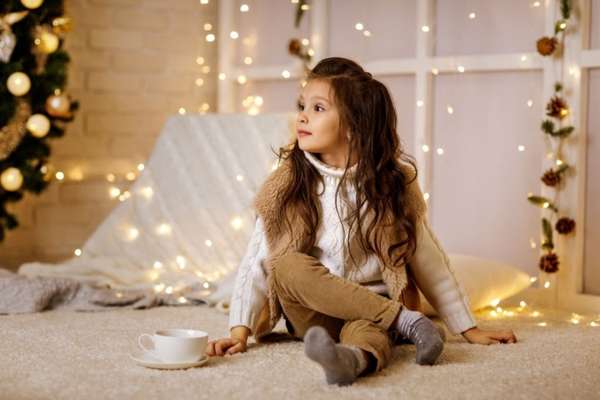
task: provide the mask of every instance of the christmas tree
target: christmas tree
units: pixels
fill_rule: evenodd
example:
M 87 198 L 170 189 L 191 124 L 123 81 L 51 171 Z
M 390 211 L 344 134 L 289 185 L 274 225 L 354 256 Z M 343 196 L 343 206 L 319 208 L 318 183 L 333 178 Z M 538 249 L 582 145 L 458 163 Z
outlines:
M 4 239 L 6 230 L 18 227 L 17 217 L 7 211 L 7 203 L 20 201 L 27 190 L 38 195 L 50 184 L 53 173 L 47 162 L 50 155 L 49 139 L 64 136 L 66 124 L 74 119 L 74 113 L 80 105 L 64 92 L 67 81 L 67 65 L 70 59 L 67 53 L 62 49 L 66 33 L 72 29 L 72 20 L 64 14 L 64 0 L 4 0 L 0 4 L 0 109 L 0 240 Z

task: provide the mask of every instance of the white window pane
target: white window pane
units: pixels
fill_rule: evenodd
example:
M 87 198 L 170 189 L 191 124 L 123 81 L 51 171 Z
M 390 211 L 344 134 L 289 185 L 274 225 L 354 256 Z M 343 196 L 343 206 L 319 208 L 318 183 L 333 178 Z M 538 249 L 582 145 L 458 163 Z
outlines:
M 380 0 L 374 1 L 352 0 L 332 0 L 330 9 L 329 22 L 329 54 L 337 56 L 350 58 L 360 63 L 392 58 L 411 58 L 416 56 L 416 0 Z M 362 30 L 355 29 L 357 24 L 362 24 Z M 366 36 L 365 31 L 369 32 L 371 36 Z
M 431 195 L 429 199 L 432 225 L 449 252 L 463 253 L 511 263 L 531 274 L 537 274 L 539 248 L 531 249 L 530 237 L 539 243 L 540 211 L 527 201 L 527 192 L 539 193 L 542 162 L 545 153 L 542 133 L 539 127 L 544 108 L 542 101 L 542 71 L 523 72 L 500 72 L 453 74 L 439 74 L 434 81 L 434 129 L 431 149 L 433 160 L 433 178 Z M 519 146 L 524 146 L 524 151 L 519 151 Z M 438 154 L 438 149 L 443 149 L 443 154 Z
M 536 51 L 536 40 L 544 34 L 545 1 L 540 1 L 540 7 L 533 7 L 534 1 L 522 0 L 438 0 L 436 12 L 436 35 L 435 42 L 436 54 L 441 56 L 452 55 L 527 52 Z
M 591 0 L 591 8 L 592 12 L 591 15 L 590 38 L 590 48 L 595 49 L 600 48 L 600 0 Z
M 600 129 L 600 116 L 598 112 L 594 112 L 594 105 L 600 103 L 600 68 L 590 69 L 589 80 L 589 99 L 587 135 L 587 162 L 586 193 L 585 228 L 584 278 L 584 293 L 600 295 L 600 263 L 598 255 L 598 248 L 600 248 Z
M 234 26 L 240 36 L 236 40 L 237 49 L 235 63 L 240 66 L 246 65 L 243 60 L 247 57 L 252 57 L 252 65 L 286 65 L 293 61 L 295 57 L 288 53 L 288 43 L 291 38 L 309 38 L 309 24 L 311 16 L 311 11 L 305 12 L 299 28 L 295 28 L 294 22 L 297 6 L 289 1 L 277 0 L 236 0 Z M 249 11 L 241 13 L 240 8 L 244 4 L 248 5 Z M 229 36 L 220 40 L 233 40 Z
M 237 92 L 236 107 L 236 111 L 246 113 L 254 107 L 261 113 L 292 112 L 296 110 L 296 102 L 301 90 L 300 82 L 295 79 L 284 80 L 283 78 L 276 80 L 271 80 L 249 81 L 244 85 L 240 85 Z M 246 99 L 246 105 L 243 104 Z

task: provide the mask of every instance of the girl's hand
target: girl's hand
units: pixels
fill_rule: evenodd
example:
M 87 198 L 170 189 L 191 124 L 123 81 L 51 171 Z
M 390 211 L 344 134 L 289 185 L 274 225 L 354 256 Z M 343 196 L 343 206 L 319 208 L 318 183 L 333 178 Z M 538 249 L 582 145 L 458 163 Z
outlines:
M 246 352 L 247 348 L 247 341 L 243 339 L 239 338 L 224 338 L 208 342 L 206 352 L 208 356 L 223 356 L 227 354 L 231 355 L 240 352 Z
M 498 331 L 486 330 L 479 329 L 478 327 L 473 327 L 462 333 L 462 335 L 469 343 L 474 344 L 484 344 L 486 345 L 500 343 L 515 343 L 517 340 L 512 330 L 502 330 Z

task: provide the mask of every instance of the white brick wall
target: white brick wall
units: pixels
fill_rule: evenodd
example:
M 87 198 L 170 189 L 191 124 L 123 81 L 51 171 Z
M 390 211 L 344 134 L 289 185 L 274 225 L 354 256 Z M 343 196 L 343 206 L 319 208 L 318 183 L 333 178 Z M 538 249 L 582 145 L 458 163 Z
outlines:
M 74 19 L 73 29 L 66 38 L 65 47 L 72 59 L 69 69 L 67 91 L 81 103 L 76 118 L 68 127 L 64 137 L 50 142 L 52 151 L 50 162 L 53 167 L 66 173 L 64 182 L 53 180 L 49 188 L 38 197 L 28 192 L 21 202 L 8 206 L 19 218 L 20 228 L 6 232 L 6 238 L 0 245 L 0 266 L 15 269 L 23 263 L 31 261 L 56 262 L 72 257 L 75 249 L 81 246 L 98 225 L 116 205 L 119 199 L 110 199 L 109 188 L 114 185 L 123 190 L 133 184 L 123 176 L 130 171 L 137 172 L 136 165 L 145 162 L 166 119 L 184 106 L 189 114 L 197 112 L 204 101 L 216 109 L 217 42 L 205 42 L 204 23 L 212 23 L 212 33 L 217 33 L 217 0 L 211 0 L 208 5 L 201 5 L 199 0 L 70 0 L 66 2 L 66 14 Z M 210 74 L 204 74 L 195 60 L 200 55 L 211 68 Z M 83 181 L 69 179 L 75 169 L 83 173 Z M 104 178 L 109 173 L 114 173 L 118 180 L 113 185 Z M 204 86 L 196 87 L 196 78 L 204 79 Z

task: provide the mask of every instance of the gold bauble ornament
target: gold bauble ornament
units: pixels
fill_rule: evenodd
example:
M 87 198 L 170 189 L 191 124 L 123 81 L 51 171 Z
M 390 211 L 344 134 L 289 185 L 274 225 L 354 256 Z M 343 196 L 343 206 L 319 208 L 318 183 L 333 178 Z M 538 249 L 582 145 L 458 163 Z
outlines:
M 13 95 L 17 96 L 21 96 L 25 94 L 29 91 L 31 86 L 31 82 L 29 78 L 25 73 L 21 72 L 13 72 L 7 80 L 7 85 L 8 89 Z
M 35 114 L 30 116 L 26 124 L 27 129 L 31 132 L 32 135 L 36 137 L 41 138 L 47 135 L 50 129 L 50 121 L 45 115 L 41 114 Z
M 18 168 L 10 167 L 4 170 L 0 176 L 0 183 L 5 190 L 10 191 L 15 191 L 19 189 L 22 185 L 23 181 L 23 176 Z
M 45 27 L 40 29 L 38 35 L 34 41 L 35 45 L 38 46 L 39 50 L 45 54 L 49 54 L 57 50 L 59 46 L 59 38 L 51 31 L 49 27 Z
M 58 94 L 54 94 L 48 97 L 45 104 L 46 110 L 49 115 L 57 117 L 68 117 L 70 114 L 70 101 L 67 96 L 63 92 Z
M 21 0 L 21 3 L 26 7 L 30 9 L 35 9 L 39 7 L 43 2 L 43 0 Z
M 67 16 L 61 16 L 63 17 L 58 17 L 53 19 L 52 22 L 52 31 L 58 35 L 63 35 L 66 33 L 71 31 L 73 27 L 73 23 L 71 18 Z
M 44 164 L 44 165 L 40 167 L 40 171 L 43 175 L 43 180 L 46 181 L 50 181 L 53 179 L 54 173 L 54 169 L 51 164 Z

